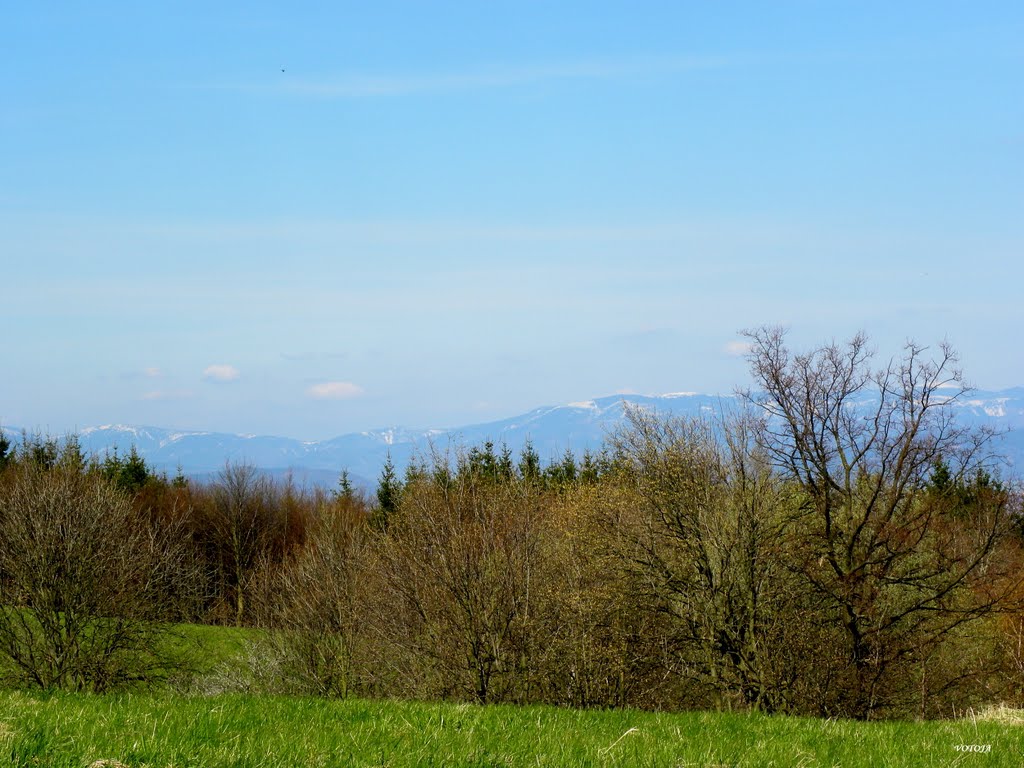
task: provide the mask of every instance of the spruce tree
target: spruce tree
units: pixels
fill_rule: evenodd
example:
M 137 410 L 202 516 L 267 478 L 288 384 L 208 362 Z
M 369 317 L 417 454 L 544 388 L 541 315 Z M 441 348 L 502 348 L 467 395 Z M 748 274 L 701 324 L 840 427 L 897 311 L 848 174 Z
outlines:
M 520 460 L 518 466 L 519 474 L 524 481 L 531 482 L 535 482 L 539 480 L 541 475 L 540 458 L 533 445 L 531 440 L 527 437 L 520 454 Z
M 336 496 L 343 500 L 350 500 L 354 494 L 354 488 L 350 480 L 348 469 L 343 469 L 340 475 L 338 485 L 338 489 L 336 492 Z
M 397 476 L 392 459 L 388 451 L 385 464 L 382 470 L 376 493 L 378 504 L 379 523 L 382 528 L 386 528 L 388 519 L 392 513 L 396 511 L 400 500 L 403 485 Z
M 500 455 L 497 464 L 497 471 L 499 480 L 503 483 L 507 483 L 511 481 L 515 474 L 515 469 L 512 456 L 512 452 L 508 445 L 503 442 Z
M 144 487 L 150 476 L 150 472 L 145 461 L 138 453 L 134 445 L 133 445 L 128 456 L 122 463 L 114 480 L 117 486 L 130 494 L 137 493 Z
M 0 429 L 0 472 L 4 469 L 9 462 L 11 457 L 10 448 L 11 450 L 11 444 L 4 433 L 2 429 Z

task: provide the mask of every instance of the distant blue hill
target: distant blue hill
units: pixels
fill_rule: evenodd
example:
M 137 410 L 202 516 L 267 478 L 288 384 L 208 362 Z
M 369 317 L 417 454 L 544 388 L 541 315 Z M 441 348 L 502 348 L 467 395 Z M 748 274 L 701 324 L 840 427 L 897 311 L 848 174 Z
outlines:
M 278 478 L 291 477 L 299 484 L 334 486 L 342 470 L 347 470 L 355 483 L 372 488 L 389 454 L 397 467 L 402 468 L 416 455 L 425 456 L 434 451 L 454 453 L 463 448 L 491 441 L 497 446 L 507 445 L 517 456 L 529 439 L 544 462 L 556 460 L 569 450 L 579 454 L 588 449 L 598 451 L 608 435 L 622 424 L 627 404 L 679 416 L 711 415 L 737 406 L 736 397 L 680 393 L 655 396 L 617 395 L 558 406 L 542 407 L 507 419 L 449 429 L 411 429 L 396 427 L 344 435 L 324 441 L 303 441 L 282 437 L 245 435 L 121 425 L 109 425 L 84 428 L 77 434 L 84 451 L 101 455 L 115 449 L 123 453 L 135 447 L 151 466 L 173 475 L 180 468 L 187 476 L 211 477 L 228 462 L 249 462 Z M 1015 475 L 1024 462 L 1024 387 L 992 392 L 979 391 L 956 406 L 959 418 L 966 424 L 1008 430 L 999 447 Z M 5 427 L 5 432 L 17 439 L 21 431 Z

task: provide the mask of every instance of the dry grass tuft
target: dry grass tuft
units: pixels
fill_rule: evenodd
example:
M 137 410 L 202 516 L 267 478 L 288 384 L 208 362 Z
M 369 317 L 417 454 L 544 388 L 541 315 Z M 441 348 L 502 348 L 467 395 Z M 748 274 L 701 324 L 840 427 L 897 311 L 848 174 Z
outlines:
M 1010 707 L 1003 704 L 986 708 L 977 712 L 976 717 L 977 721 L 996 722 L 1005 725 L 1024 725 L 1024 709 Z

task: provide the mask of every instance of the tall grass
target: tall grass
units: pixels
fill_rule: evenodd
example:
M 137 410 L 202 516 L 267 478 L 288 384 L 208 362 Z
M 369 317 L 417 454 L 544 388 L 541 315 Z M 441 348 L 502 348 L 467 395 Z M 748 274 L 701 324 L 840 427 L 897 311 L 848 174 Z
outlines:
M 0 695 L 0 764 L 83 768 L 105 759 L 106 765 L 252 768 L 278 766 L 745 766 L 833 766 L 1024 765 L 1024 728 L 971 717 L 954 721 L 871 723 L 719 713 L 651 713 L 632 711 L 583 711 L 545 707 L 476 706 L 452 704 L 356 700 L 335 701 L 267 696 L 225 695 L 220 696 L 40 694 L 13 693 Z M 976 745 L 988 752 L 963 751 L 963 745 Z

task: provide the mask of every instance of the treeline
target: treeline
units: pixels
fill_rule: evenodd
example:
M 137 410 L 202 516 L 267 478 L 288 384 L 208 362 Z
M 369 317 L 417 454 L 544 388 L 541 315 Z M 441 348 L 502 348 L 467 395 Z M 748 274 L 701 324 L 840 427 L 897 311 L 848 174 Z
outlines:
M 161 651 L 160 632 L 176 622 L 226 623 L 266 628 L 252 662 L 266 689 L 334 696 L 389 696 L 600 707 L 729 708 L 848 717 L 938 717 L 990 702 L 1021 702 L 1024 575 L 1019 491 L 993 474 L 994 435 L 956 423 L 950 407 L 966 393 L 949 348 L 930 358 L 916 345 L 876 370 L 864 337 L 795 354 L 776 328 L 751 332 L 750 364 L 757 388 L 740 411 L 703 420 L 672 419 L 635 409 L 599 455 L 567 456 L 545 468 L 532 448 L 517 455 L 491 444 L 422 457 L 400 475 L 389 461 L 371 498 L 352 488 L 345 475 L 332 493 L 271 484 L 250 466 L 228 465 L 209 486 L 154 475 L 135 454 L 87 460 L 73 443 L 28 439 L 0 451 L 0 653 L 8 679 L 16 684 L 104 689 L 158 679 L 181 660 Z

